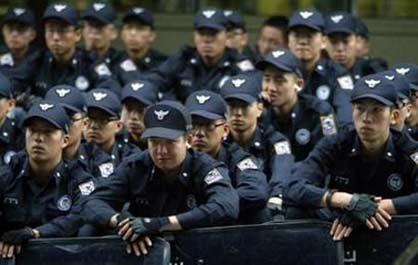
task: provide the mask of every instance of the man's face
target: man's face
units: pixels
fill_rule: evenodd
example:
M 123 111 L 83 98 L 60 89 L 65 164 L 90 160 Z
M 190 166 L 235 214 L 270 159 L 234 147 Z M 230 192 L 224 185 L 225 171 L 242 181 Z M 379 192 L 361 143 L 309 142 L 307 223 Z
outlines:
M 3 35 L 6 45 L 11 51 L 16 50 L 23 50 L 28 48 L 31 41 L 33 41 L 36 36 L 36 31 L 31 27 L 20 23 L 12 22 L 11 23 L 7 23 L 3 25 Z
M 321 50 L 323 43 L 322 33 L 319 32 L 304 26 L 295 27 L 290 30 L 289 35 L 289 49 L 302 61 L 315 61 L 319 59 Z
M 186 137 L 182 136 L 175 140 L 172 140 L 160 138 L 148 138 L 148 147 L 149 153 L 156 167 L 165 172 L 169 172 L 178 169 L 182 164 L 186 156 L 187 148 L 186 143 Z
M 276 68 L 272 66 L 268 66 L 264 71 L 263 78 L 263 91 L 267 92 L 268 96 L 269 96 L 271 105 L 276 107 L 280 107 L 291 102 L 295 102 L 297 99 L 297 95 L 298 91 L 297 87 L 298 85 L 296 76 L 292 73 L 288 73 L 281 71 Z
M 378 143 L 385 142 L 389 131 L 391 119 L 391 112 L 390 107 L 381 104 L 374 100 L 364 99 L 357 102 L 353 103 L 353 119 L 356 130 L 359 137 L 363 144 L 371 145 L 376 142 Z
M 239 28 L 232 28 L 227 30 L 226 35 L 226 46 L 237 50 L 241 53 L 244 48 L 247 44 L 248 40 L 248 35 L 243 29 Z
M 412 91 L 411 102 L 410 111 L 410 115 L 407 119 L 407 123 L 412 126 L 417 126 L 418 124 L 418 91 Z
M 121 33 L 121 37 L 124 44 L 127 49 L 131 51 L 136 52 L 142 51 L 148 49 L 155 38 L 155 33 L 150 26 L 142 24 L 140 22 L 133 20 L 129 20 L 123 24 Z
M 354 34 L 338 33 L 329 35 L 326 39 L 327 39 L 326 44 L 328 53 L 332 60 L 344 66 L 349 70 L 354 64 L 356 56 L 356 38 Z
M 73 26 L 66 23 L 60 20 L 54 19 L 48 19 L 45 23 L 45 36 L 47 47 L 56 58 L 60 58 L 72 53 L 75 51 L 76 43 L 80 40 L 81 36 L 81 32 Z
M 191 146 L 196 150 L 208 153 L 211 155 L 216 156 L 220 148 L 223 136 L 228 132 L 228 128 L 226 122 L 227 121 L 223 119 L 215 120 L 211 120 L 195 117 L 193 117 L 193 128 L 191 136 Z
M 57 157 L 61 157 L 63 149 L 67 146 L 68 142 L 68 136 L 66 136 L 62 130 L 58 129 L 50 123 L 40 118 L 33 118 L 29 123 L 25 131 L 25 144 L 28 155 L 31 160 L 37 162 L 46 162 L 51 160 L 55 160 Z
M 261 111 L 257 101 L 250 104 L 240 100 L 228 100 L 227 105 L 227 121 L 231 130 L 235 132 L 240 133 L 245 132 L 250 130 L 256 126 L 258 117 L 261 115 Z
M 271 52 L 279 48 L 286 48 L 287 46 L 287 42 L 285 36 L 285 35 L 282 31 L 277 28 L 270 26 L 264 26 L 261 30 L 259 36 L 257 40 L 257 46 L 260 53 L 263 57 L 270 53 Z
M 201 28 L 203 29 L 198 29 L 194 31 L 194 42 L 198 52 L 202 57 L 211 58 L 219 58 L 223 55 L 226 45 L 226 34 L 225 30 L 218 31 L 213 29 L 205 28 Z
M 360 36 L 356 36 L 356 56 L 359 57 L 364 57 L 369 55 L 370 45 L 369 40 L 364 37 L 359 35 Z
M 13 100 L 0 96 L 0 121 L 1 122 L 6 118 L 7 113 L 14 107 L 14 100 Z M 0 123 L 0 127 L 1 125 L 1 123 Z
M 93 142 L 100 145 L 104 145 L 107 143 L 114 141 L 115 137 L 117 133 L 121 128 L 121 120 L 117 117 L 112 117 L 104 111 L 94 108 L 90 108 L 87 113 L 86 130 L 86 138 L 87 142 Z
M 69 136 L 69 142 L 68 146 L 71 146 L 81 141 L 83 133 L 85 129 L 85 114 L 81 113 L 66 113 L 69 114 L 70 119 Z
M 84 26 L 83 31 L 83 35 L 85 46 L 87 50 L 92 50 L 106 49 L 111 46 L 111 42 L 117 37 L 117 30 L 113 24 L 104 24 L 98 21 L 92 20 L 86 20 Z
M 123 106 L 122 115 L 122 120 L 124 125 L 127 129 L 129 133 L 129 134 L 133 135 L 137 138 L 140 138 L 145 129 L 144 122 L 144 114 L 146 106 L 142 104 L 135 100 L 128 99 L 124 102 Z

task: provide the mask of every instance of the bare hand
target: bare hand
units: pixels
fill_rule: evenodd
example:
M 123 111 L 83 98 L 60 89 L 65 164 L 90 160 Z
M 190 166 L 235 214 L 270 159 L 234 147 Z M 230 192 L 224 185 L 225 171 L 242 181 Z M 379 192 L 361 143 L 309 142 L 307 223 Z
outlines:
M 132 253 L 137 256 L 146 255 L 149 253 L 149 250 L 152 246 L 152 242 L 150 238 L 146 236 L 136 241 L 128 243 L 126 249 L 127 253 L 130 254 Z
M 333 240 L 336 241 L 342 240 L 342 239 L 347 237 L 352 233 L 353 229 L 353 228 L 349 226 L 345 226 L 340 223 L 339 219 L 335 219 L 333 223 L 331 228 L 330 235 L 333 236 Z
M 4 258 L 11 258 L 15 255 L 19 254 L 21 251 L 21 246 L 19 245 L 15 245 L 9 244 L 2 242 L 0 242 L 0 255 Z
M 118 235 L 121 236 L 124 241 L 130 241 L 131 238 L 133 234 L 133 230 L 131 227 L 131 225 L 128 218 L 118 224 L 119 232 L 118 230 Z
M 378 231 L 380 231 L 385 228 L 389 228 L 389 222 L 391 219 L 391 215 L 384 209 L 380 206 L 381 201 L 382 202 L 386 200 L 382 200 L 378 203 L 378 207 L 375 215 L 367 220 L 366 222 L 366 226 L 370 229 L 374 229 Z

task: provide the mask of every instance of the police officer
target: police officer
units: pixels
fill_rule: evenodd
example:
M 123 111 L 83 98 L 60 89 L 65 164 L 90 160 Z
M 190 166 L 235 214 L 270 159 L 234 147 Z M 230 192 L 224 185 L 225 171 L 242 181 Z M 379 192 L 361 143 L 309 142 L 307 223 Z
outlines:
M 12 90 L 12 86 L 8 78 L 2 74 L 0 74 L 0 159 L 0 166 L 4 165 L 9 163 L 12 156 L 22 148 L 23 148 L 23 144 L 21 144 L 22 136 L 20 132 L 21 130 L 19 124 L 16 120 L 12 118 L 8 115 L 10 111 L 14 108 L 15 104 L 15 98 Z
M 251 60 L 251 62 L 255 64 L 258 59 L 257 55 L 249 45 L 248 41 L 249 41 L 248 33 L 246 27 L 245 22 L 242 16 L 238 11 L 232 10 L 224 10 L 223 13 L 227 20 L 226 27 L 226 46 L 230 48 L 236 49 L 239 53 Z
M 269 220 L 268 212 L 266 207 L 269 194 L 267 180 L 260 163 L 257 159 L 245 151 L 236 143 L 227 144 L 221 140 L 229 134 L 229 128 L 226 122 L 226 104 L 223 99 L 219 94 L 209 91 L 202 90 L 192 93 L 186 101 L 185 105 L 192 117 L 192 130 L 190 143 L 193 148 L 198 151 L 205 152 L 214 158 L 225 163 L 229 170 L 231 181 L 233 186 L 237 191 L 240 198 L 240 211 L 239 222 L 244 224 L 247 223 L 261 223 Z
M 157 36 L 155 31 L 154 22 L 154 17 L 150 10 L 140 7 L 133 7 L 124 14 L 122 22 L 121 38 L 125 47 L 125 51 L 121 57 L 120 62 L 120 66 L 123 70 L 128 71 L 135 66 L 139 69 L 140 72 L 145 73 L 157 67 L 167 59 L 167 56 L 159 51 L 151 47 Z M 131 65 L 128 60 L 134 61 L 134 65 Z
M 331 232 L 335 240 L 348 236 L 355 225 L 367 225 L 369 229 L 381 230 L 389 225 L 390 215 L 417 213 L 417 204 L 418 150 L 417 145 L 402 134 L 390 129 L 391 116 L 400 110 L 393 108 L 397 102 L 397 94 L 393 84 L 381 76 L 376 74 L 364 77 L 356 83 L 352 96 L 354 127 L 331 137 L 323 138 L 307 158 L 294 172 L 284 195 L 304 209 L 305 214 L 310 209 L 316 209 L 320 207 L 328 207 L 337 213 Z
M 406 120 L 407 126 L 407 130 L 413 139 L 418 140 L 418 65 L 411 63 L 401 63 L 394 65 L 391 69 L 396 71 L 398 73 L 405 76 L 409 80 L 410 84 L 411 94 L 411 111 L 409 116 Z
M 225 83 L 221 90 L 221 94 L 227 103 L 227 121 L 230 128 L 230 132 L 226 140 L 228 143 L 234 142 L 238 143 L 244 150 L 253 155 L 263 164 L 263 169 L 268 179 L 269 187 L 269 207 L 278 214 L 281 214 L 282 200 L 282 193 L 283 183 L 287 181 L 294 161 L 289 140 L 283 135 L 275 130 L 271 125 L 263 124 L 258 124 L 257 119 L 260 117 L 263 110 L 263 105 L 260 94 L 260 80 L 247 75 L 242 74 L 233 77 Z
M 29 105 L 37 99 L 33 97 L 43 97 L 50 87 L 61 84 L 73 85 L 82 91 L 87 91 L 96 86 L 111 89 L 120 94 L 120 87 L 116 80 L 112 80 L 112 75 L 109 69 L 105 63 L 100 63 L 96 64 L 91 61 L 86 51 L 76 47 L 77 43 L 81 37 L 77 12 L 73 6 L 63 3 L 57 3 L 49 6 L 44 13 L 42 21 L 45 29 L 45 38 L 48 49 L 37 56 L 37 58 L 29 63 L 25 64 L 23 68 L 19 69 L 20 79 L 25 80 L 25 84 L 31 88 L 30 94 L 32 98 L 27 99 L 26 103 Z
M 83 16 L 85 22 L 83 30 L 83 34 L 85 45 L 87 50 L 91 51 L 92 58 L 106 63 L 110 69 L 113 75 L 118 81 L 122 85 L 130 81 L 140 77 L 140 72 L 131 59 L 125 57 L 124 53 L 118 51 L 112 47 L 112 43 L 118 36 L 118 30 L 115 24 L 117 16 L 116 12 L 110 4 L 103 2 L 93 2 L 86 10 Z
M 148 150 L 130 157 L 122 162 L 108 182 L 99 186 L 86 204 L 83 213 L 86 220 L 99 226 L 119 229 L 119 235 L 129 242 L 128 252 L 133 251 L 136 255 L 147 254 L 147 250 L 151 245 L 151 241 L 148 237 L 138 240 L 138 236 L 146 236 L 169 230 L 181 230 L 218 224 L 225 224 L 235 220 L 238 216 L 239 203 L 237 194 L 231 185 L 228 171 L 224 164 L 215 160 L 208 155 L 187 148 L 187 135 L 191 128 L 191 116 L 179 102 L 163 101 L 147 109 L 144 118 L 146 128 L 142 137 L 148 140 Z M 124 219 L 128 215 L 118 213 L 125 202 L 130 202 L 129 211 L 136 218 Z
M 2 22 L 2 32 L 6 47 L 5 51 L 0 56 L 0 65 L 2 69 L 10 67 L 12 68 L 18 65 L 26 58 L 37 50 L 36 46 L 33 43 L 36 37 L 35 27 L 36 23 L 35 18 L 31 10 L 19 7 L 9 7 L 3 17 Z
M 104 89 L 93 89 L 86 96 L 87 114 L 85 136 L 87 143 L 81 145 L 79 152 L 79 160 L 83 167 L 95 177 L 100 180 L 107 178 L 114 172 L 114 168 L 120 164 L 124 158 L 140 150 L 132 144 L 125 141 L 121 138 L 116 137 L 118 132 L 122 129 L 123 125 L 120 119 L 121 105 L 119 98 L 115 94 L 108 90 Z
M 337 133 L 336 119 L 333 113 L 333 109 L 326 101 L 322 101 L 310 95 L 304 94 L 298 94 L 298 91 L 303 90 L 305 85 L 302 74 L 302 68 L 299 59 L 287 49 L 279 49 L 271 53 L 256 65 L 257 69 L 263 71 L 263 90 L 267 92 L 268 98 L 270 105 L 264 118 L 266 123 L 273 125 L 276 130 L 284 134 L 290 141 L 292 150 L 296 161 L 300 161 L 306 158 L 317 142 L 324 136 L 329 136 Z
M 305 83 L 304 88 L 301 93 L 315 96 L 321 100 L 326 101 L 334 108 L 338 121 L 341 125 L 352 123 L 351 112 L 350 95 L 354 82 L 346 69 L 326 58 L 321 58 L 321 53 L 323 42 L 324 21 L 322 15 L 318 11 L 311 9 L 304 9 L 295 12 L 289 20 L 289 48 L 302 63 L 303 75 Z
M 53 87 L 47 92 L 45 96 L 45 100 L 53 101 L 59 103 L 61 103 L 70 119 L 69 136 L 69 141 L 68 145 L 64 148 L 63 153 L 63 157 L 69 160 L 78 159 L 79 154 L 79 150 L 82 140 L 83 136 L 83 132 L 85 128 L 86 106 L 86 102 L 84 97 L 82 93 L 76 88 L 72 86 L 66 85 L 59 85 Z
M 325 27 L 324 32 L 326 36 L 326 49 L 331 60 L 341 65 L 347 69 L 351 76 L 352 80 L 356 81 L 366 75 L 372 74 L 378 72 L 370 65 L 370 60 L 356 56 L 356 41 L 355 28 L 356 26 L 354 17 L 350 14 L 346 12 L 335 12 L 325 17 Z
M 194 19 L 194 42 L 196 47 L 185 47 L 178 53 L 170 57 L 151 74 L 150 79 L 157 85 L 161 92 L 166 92 L 166 88 L 174 88 L 175 98 L 182 102 L 194 91 L 204 89 L 219 93 L 220 88 L 230 76 L 244 72 L 254 70 L 253 64 L 248 59 L 244 59 L 234 50 L 226 48 L 226 35 L 225 26 L 226 20 L 222 10 L 216 9 L 206 9 L 199 12 Z
M 5 258 L 9 258 L 20 252 L 21 245 L 31 238 L 58 237 L 67 237 L 75 235 L 82 222 L 80 214 L 80 205 L 95 187 L 91 175 L 85 172 L 75 163 L 69 163 L 62 158 L 62 150 L 68 143 L 68 129 L 70 121 L 63 108 L 57 103 L 46 101 L 42 101 L 33 106 L 24 122 L 26 139 L 25 137 L 26 150 L 15 155 L 9 165 L 1 169 L 0 178 L 3 182 L 0 188 L 0 209 L 3 213 L 1 223 L 0 253 Z
M 262 59 L 266 56 L 271 52 L 279 48 L 288 48 L 288 37 L 287 35 L 289 19 L 284 16 L 271 16 L 264 21 L 261 26 L 259 31 L 259 35 L 256 42 L 257 61 Z
M 137 146 L 142 150 L 147 149 L 147 143 L 141 137 L 145 127 L 143 119 L 146 108 L 157 103 L 157 92 L 155 86 L 146 80 L 137 80 L 129 83 L 123 88 L 121 101 L 122 103 L 122 119 L 125 129 L 121 133 L 125 140 Z

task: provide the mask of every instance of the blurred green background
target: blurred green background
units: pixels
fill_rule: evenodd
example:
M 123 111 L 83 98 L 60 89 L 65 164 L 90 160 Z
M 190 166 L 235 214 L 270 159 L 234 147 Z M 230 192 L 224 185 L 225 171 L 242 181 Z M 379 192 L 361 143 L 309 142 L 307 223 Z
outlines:
M 285 15 L 290 16 L 295 9 L 306 7 L 314 7 L 324 13 L 340 10 L 346 10 L 354 13 L 362 17 L 371 30 L 372 55 L 386 58 L 391 64 L 401 61 L 410 61 L 418 63 L 418 0 L 291 0 L 142 0 L 101 0 L 112 4 L 121 14 L 132 6 L 142 6 L 154 11 L 158 36 L 155 47 L 167 53 L 175 52 L 180 46 L 191 41 L 192 19 L 195 12 L 200 9 L 208 6 L 215 7 L 235 9 L 240 11 L 244 14 L 251 41 L 254 42 L 261 22 L 270 15 Z M 47 4 L 59 1 L 35 0 L 0 0 L 0 12 L 4 13 L 7 7 L 16 5 L 30 7 L 39 18 L 43 12 Z M 93 0 L 67 0 L 72 3 L 82 12 Z M 116 43 L 117 47 L 121 43 Z

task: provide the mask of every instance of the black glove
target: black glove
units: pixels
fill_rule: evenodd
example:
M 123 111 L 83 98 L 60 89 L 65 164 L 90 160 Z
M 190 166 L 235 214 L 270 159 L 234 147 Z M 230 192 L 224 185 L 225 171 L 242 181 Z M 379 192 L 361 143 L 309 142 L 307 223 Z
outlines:
M 3 234 L 3 235 L 0 240 L 4 242 L 9 244 L 18 245 L 22 244 L 35 237 L 35 235 L 32 230 L 32 229 L 28 227 L 20 229 L 9 231 Z
M 134 233 L 138 235 L 138 236 L 153 235 L 160 233 L 162 227 L 169 223 L 168 217 L 163 217 L 161 218 L 133 218 L 130 222 L 132 230 L 133 228 Z
M 362 224 L 365 224 L 368 219 L 376 214 L 377 209 L 377 205 L 374 201 L 374 196 L 369 195 L 365 194 L 353 194 L 353 197 L 349 204 L 347 208 L 348 212 L 348 213 L 353 219 Z

